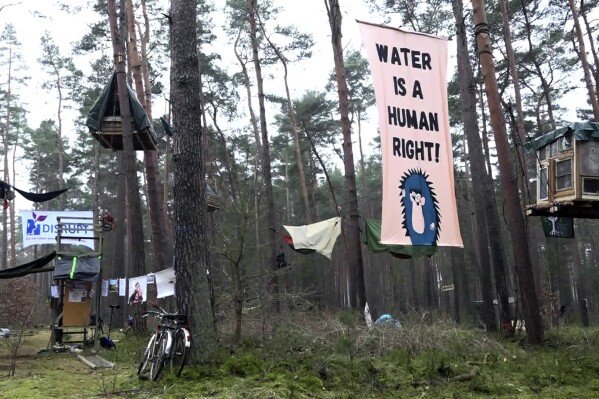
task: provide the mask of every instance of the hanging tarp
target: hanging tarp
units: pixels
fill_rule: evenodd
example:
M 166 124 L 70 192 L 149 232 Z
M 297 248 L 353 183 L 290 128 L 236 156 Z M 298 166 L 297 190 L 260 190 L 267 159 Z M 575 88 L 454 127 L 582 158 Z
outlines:
M 315 252 L 315 249 L 307 249 L 305 248 L 299 249 L 294 246 L 293 239 L 290 234 L 283 234 L 282 240 L 292 249 L 302 254 L 306 255 Z
M 5 182 L 0 180 L 0 199 L 10 200 L 14 199 L 14 194 L 11 189 L 13 189 L 20 194 L 29 201 L 39 203 L 48 201 L 57 197 L 68 190 L 68 188 L 49 192 L 41 193 L 33 193 L 22 190 L 15 187 Z
M 393 256 L 398 258 L 407 259 L 415 257 L 432 256 L 436 250 L 436 246 L 414 246 L 392 245 L 380 244 L 381 226 L 381 220 L 366 219 L 365 224 L 365 244 L 368 246 L 369 250 L 375 253 L 388 252 Z
M 331 259 L 332 251 L 338 236 L 341 232 L 341 217 L 336 217 L 323 221 L 307 225 L 297 226 L 283 226 L 292 238 L 293 245 L 295 250 L 307 249 L 314 250 L 328 258 Z
M 572 123 L 548 133 L 547 133 L 532 140 L 525 145 L 525 148 L 529 150 L 534 149 L 536 150 L 541 148 L 561 137 L 565 136 L 566 134 L 571 133 L 576 141 L 599 141 L 599 123 L 595 122 L 586 121 L 584 122 L 578 122 Z
M 89 113 L 86 121 L 86 125 L 97 139 L 107 148 L 122 149 L 122 132 L 114 137 L 106 137 L 101 133 L 107 133 L 107 123 L 113 124 L 120 123 L 120 109 L 118 103 L 117 83 L 116 72 L 114 72 L 109 81 L 92 107 Z M 152 123 L 142 105 L 138 100 L 136 94 L 128 84 L 127 89 L 132 120 L 136 135 L 143 136 L 133 140 L 135 149 L 138 150 L 146 150 L 155 149 L 156 139 L 156 135 Z
M 71 279 L 69 280 L 91 281 L 95 281 L 99 275 L 100 269 L 100 258 L 96 257 L 83 257 L 62 257 L 56 261 L 55 269 L 53 279 L 58 280 Z
M 5 279 L 21 277 L 29 274 L 50 271 L 54 269 L 53 267 L 45 267 L 57 256 L 55 251 L 43 257 L 27 263 L 22 265 L 0 271 L 0 279 Z

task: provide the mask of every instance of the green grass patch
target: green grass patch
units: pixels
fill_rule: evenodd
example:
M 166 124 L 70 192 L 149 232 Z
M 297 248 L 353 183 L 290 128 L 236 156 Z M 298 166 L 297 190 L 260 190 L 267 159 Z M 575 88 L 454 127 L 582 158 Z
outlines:
M 371 331 L 352 323 L 349 317 L 343 320 L 321 317 L 315 319 L 280 322 L 268 341 L 259 335 L 250 335 L 237 347 L 222 347 L 212 364 L 188 366 L 179 380 L 171 374 L 167 364 L 160 380 L 156 382 L 141 380 L 136 376 L 137 362 L 148 337 L 126 337 L 115 334 L 116 350 L 100 350 L 98 354 L 117 365 L 114 369 L 92 370 L 78 360 L 75 353 L 37 353 L 37 349 L 46 348 L 49 337 L 48 332 L 40 332 L 29 338 L 19 357 L 15 378 L 0 377 L 0 398 L 258 398 L 531 398 L 599 398 L 599 333 L 593 329 L 585 331 L 574 327 L 548 332 L 546 343 L 539 347 L 526 347 L 521 339 L 504 340 L 499 337 L 440 323 L 405 326 L 401 329 L 378 329 Z M 9 359 L 6 349 L 0 343 L 0 373 L 7 375 Z

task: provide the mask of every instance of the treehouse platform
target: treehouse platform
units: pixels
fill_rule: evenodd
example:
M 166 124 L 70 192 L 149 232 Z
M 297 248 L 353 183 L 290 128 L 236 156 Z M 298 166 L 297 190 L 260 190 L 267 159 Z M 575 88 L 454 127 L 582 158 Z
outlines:
M 537 216 L 558 217 L 571 218 L 594 219 L 599 219 L 599 202 L 595 201 L 582 201 L 577 201 L 558 202 L 551 204 L 545 204 L 531 205 L 527 207 L 526 212 L 528 216 Z

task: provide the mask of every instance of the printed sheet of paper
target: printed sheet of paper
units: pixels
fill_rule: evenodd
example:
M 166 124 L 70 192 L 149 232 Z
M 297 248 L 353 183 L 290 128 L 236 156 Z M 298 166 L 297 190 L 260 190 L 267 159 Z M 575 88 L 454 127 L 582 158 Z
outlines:
M 116 279 L 110 279 L 109 282 L 109 292 L 118 292 L 118 280 Z
M 85 291 L 83 290 L 70 290 L 69 293 L 68 298 L 68 302 L 78 303 L 82 302 L 85 297 Z
M 59 286 L 51 286 L 51 297 L 54 298 L 59 298 Z
M 157 298 L 161 298 L 169 296 L 175 295 L 175 274 L 173 268 L 169 268 L 156 273 L 155 272 L 155 277 L 157 292 Z
M 118 288 L 119 296 L 123 297 L 126 296 L 126 279 L 124 278 L 119 278 L 118 281 Z
M 108 295 L 109 284 L 108 280 L 103 280 L 102 283 L 102 287 L 101 292 L 103 297 L 107 297 Z

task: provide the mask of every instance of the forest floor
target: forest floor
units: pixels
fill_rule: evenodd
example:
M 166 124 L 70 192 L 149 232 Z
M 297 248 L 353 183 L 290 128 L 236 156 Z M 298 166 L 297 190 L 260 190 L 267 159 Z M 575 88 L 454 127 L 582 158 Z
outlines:
M 599 330 L 595 328 L 584 329 L 574 326 L 548 331 L 546 342 L 538 347 L 526 346 L 522 335 L 507 339 L 470 328 L 454 326 L 448 323 L 419 321 L 404 323 L 404 328 L 382 327 L 370 330 L 345 322 L 338 316 L 328 315 L 296 316 L 292 319 L 279 321 L 267 339 L 259 335 L 246 337 L 233 349 L 222 341 L 214 363 L 185 368 L 180 379 L 175 378 L 166 367 L 158 382 L 140 380 L 136 374 L 138 356 L 145 344 L 146 337 L 125 337 L 118 333 L 113 335 L 117 350 L 100 350 L 99 355 L 116 364 L 115 368 L 92 370 L 78 359 L 76 353 L 37 352 L 48 347 L 49 335 L 48 331 L 37 331 L 28 337 L 18 356 L 15 377 L 7 377 L 11 358 L 6 341 L 0 339 L 0 398 L 300 398 L 599 398 Z M 247 331 L 258 331 L 243 324 Z

